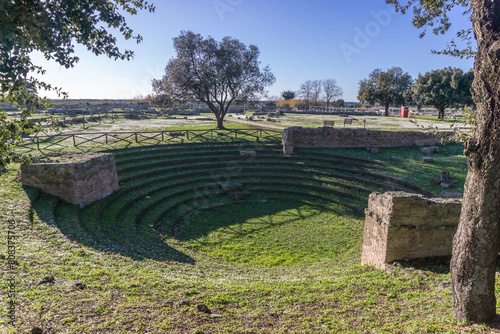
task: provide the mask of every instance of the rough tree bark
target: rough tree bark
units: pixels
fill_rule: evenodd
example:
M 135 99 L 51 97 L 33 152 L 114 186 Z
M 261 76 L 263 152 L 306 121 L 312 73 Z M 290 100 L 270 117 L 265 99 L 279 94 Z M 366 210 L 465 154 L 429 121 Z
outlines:
M 217 129 L 221 130 L 225 129 L 225 128 L 223 124 L 223 116 L 219 116 L 218 118 L 217 116 Z
M 471 19 L 478 47 L 474 68 L 475 78 L 472 87 L 473 99 L 476 104 L 478 125 L 472 137 L 466 142 L 465 151 L 468 161 L 469 168 L 465 186 L 465 191 L 459 227 L 453 241 L 453 252 L 451 266 L 453 307 L 456 319 L 466 319 L 480 323 L 492 320 L 496 314 L 496 301 L 494 291 L 496 262 L 500 241 L 500 65 L 500 0 L 470 0 L 473 10 Z

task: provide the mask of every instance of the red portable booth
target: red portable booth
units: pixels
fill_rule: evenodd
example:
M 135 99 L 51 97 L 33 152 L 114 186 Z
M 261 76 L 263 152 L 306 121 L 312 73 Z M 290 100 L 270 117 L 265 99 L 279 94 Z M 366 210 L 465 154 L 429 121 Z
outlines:
M 409 116 L 409 107 L 401 107 L 401 109 L 400 116 L 404 118 L 408 118 Z

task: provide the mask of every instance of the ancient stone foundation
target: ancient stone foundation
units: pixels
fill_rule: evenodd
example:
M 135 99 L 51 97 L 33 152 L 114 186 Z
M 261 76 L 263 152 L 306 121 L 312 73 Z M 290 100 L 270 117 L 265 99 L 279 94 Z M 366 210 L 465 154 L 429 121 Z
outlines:
M 310 128 L 292 127 L 284 130 L 282 140 L 284 154 L 292 154 L 295 147 L 299 148 L 318 147 L 326 148 L 347 147 L 371 147 L 369 148 L 382 147 L 417 146 L 432 145 L 436 145 L 440 144 L 441 139 L 439 135 L 430 132 L 420 131 L 384 131 L 361 129 L 339 129 L 331 127 Z
M 442 199 L 438 198 L 428 199 L 420 195 L 401 192 L 389 192 L 385 193 L 372 193 L 369 198 L 368 207 L 365 211 L 366 215 L 362 256 L 361 263 L 383 268 L 388 263 L 399 260 L 451 255 L 452 241 L 458 225 L 461 208 L 461 201 L 454 199 Z
M 44 192 L 58 197 L 62 200 L 69 203 L 84 206 L 107 196 L 119 188 L 115 162 L 112 154 L 96 153 L 90 154 L 79 154 L 67 156 L 49 158 L 48 162 L 27 164 L 21 166 L 21 180 L 24 185 L 31 186 L 41 189 Z

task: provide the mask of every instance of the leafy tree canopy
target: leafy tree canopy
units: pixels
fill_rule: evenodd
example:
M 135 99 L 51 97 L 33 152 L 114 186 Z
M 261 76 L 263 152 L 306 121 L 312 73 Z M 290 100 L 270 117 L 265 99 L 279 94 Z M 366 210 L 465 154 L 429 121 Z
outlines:
M 294 99 L 296 95 L 295 92 L 289 90 L 287 91 L 283 91 L 281 95 L 284 100 L 290 100 Z
M 165 94 L 176 101 L 183 100 L 198 100 L 207 104 L 216 117 L 218 128 L 223 128 L 223 120 L 232 102 L 254 100 L 265 93 L 265 87 L 274 83 L 275 79 L 268 66 L 261 70 L 258 58 L 261 51 L 254 45 L 247 46 L 238 40 L 231 37 L 225 37 L 219 42 L 211 37 L 205 38 L 190 31 L 183 31 L 179 36 L 174 38 L 174 47 L 177 53 L 177 57 L 169 61 L 165 70 L 165 74 L 162 79 L 153 81 L 153 86 L 157 94 Z
M 66 68 L 72 67 L 80 60 L 74 53 L 74 45 L 77 43 L 85 46 L 96 55 L 106 55 L 113 59 L 129 59 L 133 57 L 133 52 L 128 50 L 121 51 L 116 45 L 117 39 L 109 30 L 115 31 L 126 39 L 134 39 L 139 43 L 143 38 L 139 35 L 134 35 L 133 31 L 126 23 L 122 13 L 135 14 L 140 10 L 154 11 L 155 7 L 147 1 L 141 0 L 56 0 L 49 1 L 38 0 L 0 0 L 0 102 L 8 103 L 23 110 L 21 121 L 8 120 L 5 114 L 1 112 L 0 135 L 0 166 L 11 160 L 8 156 L 13 156 L 14 143 L 19 139 L 19 130 L 24 124 L 33 109 L 41 106 L 48 105 L 48 101 L 39 97 L 37 93 L 41 89 L 54 90 L 60 95 L 66 96 L 60 88 L 56 88 L 33 77 L 33 73 L 44 74 L 43 68 L 33 63 L 30 56 L 33 51 L 40 51 L 47 60 L 53 60 Z
M 443 0 L 439 1 L 431 0 L 409 0 L 405 1 L 393 0 L 386 0 L 386 3 L 394 5 L 396 10 L 404 14 L 410 11 L 414 14 L 412 22 L 415 27 L 423 30 L 420 35 L 421 38 L 427 33 L 427 27 L 431 29 L 433 33 L 437 35 L 446 33 L 451 26 L 451 23 L 449 15 L 452 10 L 456 8 L 462 8 L 464 11 L 464 15 L 470 16 L 471 10 L 471 5 L 469 0 Z M 465 42 L 466 44 L 465 48 L 460 48 L 453 38 L 444 51 L 431 51 L 435 54 L 440 54 L 453 56 L 461 58 L 472 58 L 476 53 L 476 49 L 473 44 L 472 32 L 472 28 L 461 30 L 457 32 L 457 38 Z
M 465 104 L 472 105 L 472 95 L 470 91 L 470 87 L 473 77 L 473 73 L 471 72 L 465 74 L 460 68 L 448 68 L 431 71 L 419 76 L 411 88 L 413 95 L 413 99 L 424 105 L 436 107 L 439 110 L 438 117 L 443 119 L 445 110 L 454 105 Z
M 376 69 L 369 74 L 369 78 L 359 81 L 358 101 L 363 102 L 367 102 L 371 104 L 379 103 L 385 107 L 385 116 L 389 115 L 388 111 L 390 104 L 404 104 L 406 101 L 405 97 L 407 92 L 412 84 L 412 79 L 410 75 L 398 67 L 394 67 L 382 72 L 382 69 Z

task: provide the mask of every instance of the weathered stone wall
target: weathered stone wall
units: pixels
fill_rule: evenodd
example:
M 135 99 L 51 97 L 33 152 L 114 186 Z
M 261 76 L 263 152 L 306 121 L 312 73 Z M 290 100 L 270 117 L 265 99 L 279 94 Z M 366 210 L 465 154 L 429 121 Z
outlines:
M 312 147 L 334 148 L 339 147 L 387 147 L 410 146 L 439 145 L 441 139 L 439 135 L 430 132 L 420 131 L 385 131 L 361 129 L 339 129 L 331 127 L 310 128 L 292 127 L 284 130 L 282 140 L 284 154 L 292 154 L 295 147 L 299 148 Z
M 107 196 L 119 188 L 115 162 L 112 154 L 94 153 L 93 154 L 75 155 L 71 158 L 65 157 L 63 162 L 55 162 L 26 164 L 21 166 L 21 180 L 24 185 L 36 187 L 47 193 L 58 197 L 62 200 L 69 203 L 84 206 Z
M 365 210 L 366 216 L 361 264 L 370 264 L 380 268 L 386 264 L 398 260 L 451 255 L 452 241 L 458 225 L 462 201 L 454 199 L 444 199 L 438 198 L 428 199 L 420 195 L 401 192 L 388 192 L 386 193 L 372 193 L 369 198 L 368 208 Z

